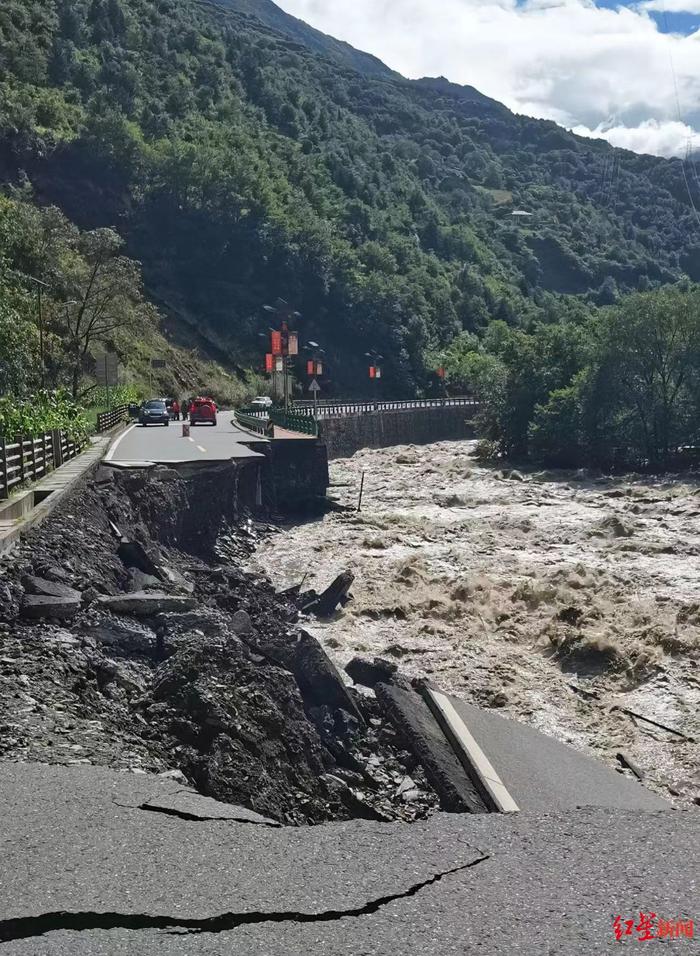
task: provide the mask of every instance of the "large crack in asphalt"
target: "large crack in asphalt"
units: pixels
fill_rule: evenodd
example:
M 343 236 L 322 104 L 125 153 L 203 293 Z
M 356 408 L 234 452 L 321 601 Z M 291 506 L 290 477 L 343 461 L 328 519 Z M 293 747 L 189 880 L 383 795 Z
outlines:
M 281 824 L 271 821 L 250 819 L 244 816 L 237 817 L 233 815 L 224 817 L 207 816 L 174 808 L 143 803 L 139 805 L 134 809 L 171 816 L 184 821 L 192 822 L 228 823 L 258 826 L 273 828 L 280 828 Z
M 487 854 L 468 863 L 439 873 L 402 891 L 375 899 L 359 907 L 342 910 L 329 910 L 318 913 L 287 911 L 273 912 L 227 913 L 201 919 L 139 914 L 80 912 L 71 913 L 62 911 L 12 919 L 0 920 L 0 943 L 40 937 L 52 932 L 65 931 L 77 932 L 120 929 L 133 930 L 187 931 L 186 935 L 213 934 L 234 930 L 242 926 L 266 923 L 322 923 L 374 915 L 384 907 L 398 900 L 412 898 L 429 886 L 436 884 L 446 877 L 468 870 L 490 859 Z
M 113 798 L 112 802 L 114 806 L 131 811 L 145 811 L 173 817 L 186 822 L 211 823 L 224 823 L 240 825 L 247 825 L 279 829 L 284 828 L 281 823 L 263 818 L 255 819 L 250 816 L 244 815 L 242 810 L 240 816 L 232 812 L 227 816 L 212 816 L 202 813 L 146 802 L 139 804 L 124 804 Z M 170 796 L 176 796 L 181 792 L 191 795 L 191 791 L 179 791 Z

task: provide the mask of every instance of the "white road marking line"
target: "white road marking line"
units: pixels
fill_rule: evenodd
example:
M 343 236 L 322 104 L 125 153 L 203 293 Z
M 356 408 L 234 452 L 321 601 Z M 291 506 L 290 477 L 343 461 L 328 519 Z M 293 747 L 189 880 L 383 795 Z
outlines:
M 105 456 L 104 460 L 109 461 L 113 460 L 114 455 L 116 451 L 120 444 L 123 440 L 133 429 L 137 427 L 137 423 L 134 423 L 113 443 L 108 452 Z
M 193 443 L 194 443 L 195 439 L 189 436 L 188 435 L 188 440 Z
M 206 453 L 207 449 L 199 445 L 197 447 L 200 452 L 205 453 Z

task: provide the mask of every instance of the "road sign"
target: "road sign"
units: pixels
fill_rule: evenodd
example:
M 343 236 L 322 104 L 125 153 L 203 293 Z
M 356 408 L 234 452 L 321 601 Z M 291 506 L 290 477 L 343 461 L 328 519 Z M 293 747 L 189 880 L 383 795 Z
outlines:
M 118 358 L 116 354 L 112 353 L 105 353 L 96 357 L 95 364 L 95 372 L 98 385 L 108 388 L 118 386 Z
M 316 379 L 314 378 L 311 383 L 309 387 L 309 391 L 313 394 L 314 406 L 314 419 L 318 422 L 318 394 L 321 390 L 321 389 Z

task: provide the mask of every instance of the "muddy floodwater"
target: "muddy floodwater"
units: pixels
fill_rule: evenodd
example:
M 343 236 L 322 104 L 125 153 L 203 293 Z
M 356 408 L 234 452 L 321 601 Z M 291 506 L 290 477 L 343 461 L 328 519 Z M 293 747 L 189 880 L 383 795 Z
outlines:
M 322 590 L 338 572 L 349 569 L 356 575 L 351 602 L 329 622 L 309 621 L 309 627 L 342 666 L 356 654 L 395 660 L 408 675 L 428 675 L 435 683 L 477 704 L 528 723 L 617 767 L 622 752 L 643 772 L 648 786 L 684 806 L 700 801 L 700 585 L 700 482 L 691 479 L 609 478 L 577 473 L 498 470 L 475 461 L 472 441 L 365 451 L 332 464 L 332 496 L 345 505 L 357 506 L 361 475 L 366 472 L 362 512 L 333 513 L 321 520 L 285 528 L 262 543 L 254 559 L 279 588 L 301 583 Z

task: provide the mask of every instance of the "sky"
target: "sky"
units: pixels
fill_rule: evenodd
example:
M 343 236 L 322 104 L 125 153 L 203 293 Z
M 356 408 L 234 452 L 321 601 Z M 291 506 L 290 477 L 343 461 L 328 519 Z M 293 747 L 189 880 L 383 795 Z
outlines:
M 606 0 L 422 0 L 275 0 L 281 8 L 317 28 L 377 56 L 406 77 L 443 76 L 456 83 L 473 86 L 519 113 L 552 120 L 583 135 L 604 137 L 616 146 L 663 156 L 685 155 L 688 144 L 700 150 L 700 0 L 639 0 L 625 5 Z

